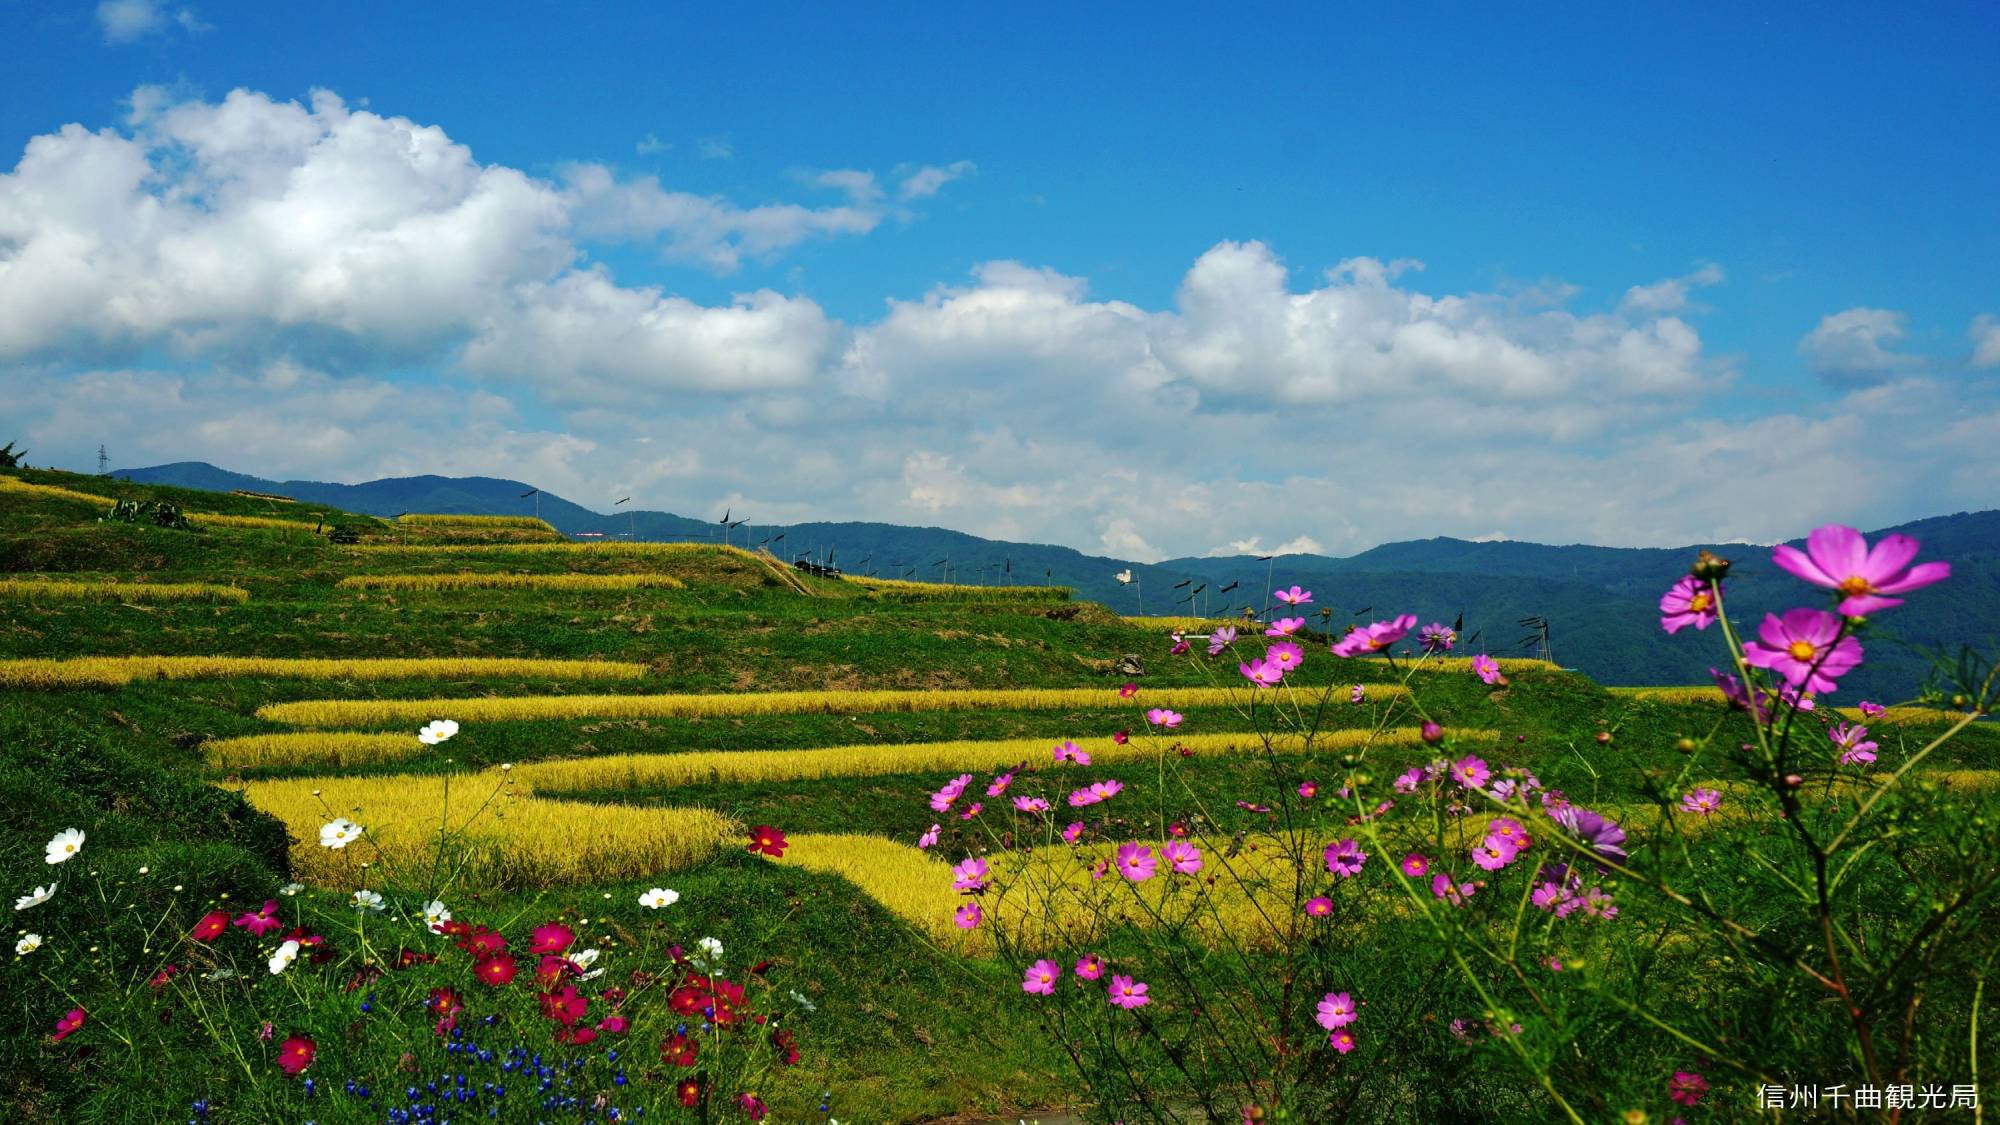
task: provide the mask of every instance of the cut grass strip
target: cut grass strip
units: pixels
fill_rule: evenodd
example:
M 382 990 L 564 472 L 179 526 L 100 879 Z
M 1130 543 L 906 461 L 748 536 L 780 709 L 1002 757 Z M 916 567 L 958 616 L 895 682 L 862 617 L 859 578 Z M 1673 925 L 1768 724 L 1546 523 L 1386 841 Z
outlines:
M 988 586 L 934 583 L 845 575 L 842 580 L 877 594 L 893 598 L 977 601 L 1026 602 L 1063 602 L 1069 600 L 1073 592 L 1070 587 L 1047 586 Z
M 251 804 L 283 820 L 292 838 L 293 872 L 304 881 L 345 889 L 366 885 L 362 880 L 409 879 L 430 870 L 438 853 L 440 828 L 448 834 L 444 852 L 464 883 L 484 887 L 528 889 L 638 878 L 687 869 L 714 856 L 726 839 L 740 832 L 742 827 L 718 812 L 696 808 L 647 809 L 615 808 L 535 798 L 509 784 L 502 770 L 449 779 L 422 775 L 246 782 L 241 789 Z M 364 839 L 339 851 L 319 845 L 319 827 L 339 815 L 365 825 Z M 364 874 L 361 862 L 383 860 Z
M 759 751 L 705 751 L 664 754 L 627 754 L 527 763 L 513 767 L 516 781 L 538 792 L 600 792 L 625 788 L 649 790 L 720 783 L 790 781 L 927 772 L 996 771 L 1023 763 L 1051 768 L 1056 740 L 1027 738 Z M 1260 751 L 1265 743 L 1256 732 L 1182 735 L 1151 746 L 1142 738 L 1120 746 L 1107 737 L 1076 740 L 1091 756 L 1093 765 L 1152 759 L 1174 742 L 1199 755 Z M 1314 751 L 1348 750 L 1364 746 L 1420 746 L 1422 732 L 1412 727 L 1377 732 L 1357 729 L 1323 730 L 1311 741 Z M 1306 749 L 1302 737 L 1275 736 L 1271 744 L 1278 753 L 1299 753 Z M 1478 740 L 1498 738 L 1496 731 L 1458 731 L 1462 737 Z
M 0 598 L 90 600 L 142 602 L 208 601 L 242 603 L 248 599 L 249 592 L 233 586 L 203 583 L 136 583 L 64 580 L 45 581 L 23 580 L 0 580 Z
M 437 574 L 356 575 L 342 579 L 336 585 L 341 588 L 404 591 L 433 591 L 484 588 L 498 589 L 625 590 L 646 588 L 684 589 L 686 584 L 678 578 L 661 574 L 498 574 L 455 573 Z
M 669 718 L 762 716 L 791 714 L 1005 710 L 1132 710 L 1135 728 L 1144 724 L 1138 713 L 1143 707 L 1196 708 L 1241 705 L 1253 698 L 1254 688 L 1154 688 L 1129 701 L 1108 688 L 1043 689 L 802 691 L 728 694 L 660 694 L 531 696 L 411 700 L 309 700 L 265 705 L 256 712 L 261 719 L 298 726 L 339 727 L 396 725 L 443 716 L 463 721 L 559 720 L 577 718 Z M 1369 688 L 1370 698 L 1386 698 L 1402 689 L 1378 684 Z
M 646 676 L 647 666 L 629 662 L 492 658 L 353 658 L 321 659 L 213 656 L 146 656 L 138 657 L 86 657 L 67 659 L 21 659 L 0 661 L 0 687 L 53 688 L 80 686 L 116 686 L 137 679 L 194 679 L 249 677 L 354 680 L 422 679 L 629 680 Z
M 374 765 L 415 756 L 429 749 L 412 734 L 310 731 L 255 735 L 212 740 L 203 744 L 204 757 L 214 770 L 228 772 L 251 768 L 307 766 L 330 769 Z
M 452 528 L 511 528 L 537 530 L 558 534 L 553 526 L 537 517 L 512 515 L 438 514 L 406 514 L 397 518 L 396 523 L 413 526 L 430 526 Z

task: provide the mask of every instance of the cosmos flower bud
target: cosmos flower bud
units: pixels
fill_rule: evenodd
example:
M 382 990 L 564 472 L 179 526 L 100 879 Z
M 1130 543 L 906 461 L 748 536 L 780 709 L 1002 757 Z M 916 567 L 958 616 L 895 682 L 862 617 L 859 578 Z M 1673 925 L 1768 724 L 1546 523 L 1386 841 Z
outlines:
M 1441 741 L 1444 736 L 1443 728 L 1435 722 L 1425 722 L 1421 728 L 1421 736 L 1424 742 L 1431 744 L 1435 744 Z
M 1730 560 L 1718 556 L 1705 549 L 1699 552 L 1696 560 L 1689 573 L 1696 578 L 1711 582 L 1718 581 L 1726 577 L 1731 565 Z

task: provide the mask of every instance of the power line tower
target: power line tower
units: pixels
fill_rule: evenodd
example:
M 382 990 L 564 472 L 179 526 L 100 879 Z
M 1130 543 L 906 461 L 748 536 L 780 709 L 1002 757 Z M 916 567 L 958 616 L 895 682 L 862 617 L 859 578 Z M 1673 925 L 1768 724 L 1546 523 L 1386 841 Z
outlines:
M 108 464 L 109 460 L 107 448 L 101 443 L 97 454 L 98 470 L 98 475 L 103 476 L 108 475 Z

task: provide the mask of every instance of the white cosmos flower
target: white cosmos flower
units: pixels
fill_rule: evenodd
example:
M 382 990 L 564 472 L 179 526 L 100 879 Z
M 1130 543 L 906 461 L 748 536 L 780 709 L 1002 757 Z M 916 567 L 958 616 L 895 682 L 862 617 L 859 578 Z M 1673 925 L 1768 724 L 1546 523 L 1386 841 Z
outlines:
M 287 896 L 294 896 L 304 889 L 304 885 L 297 882 L 292 882 L 285 885 L 279 889 L 279 894 Z
M 46 863 L 52 865 L 64 862 L 78 854 L 87 836 L 83 831 L 73 828 L 68 828 L 59 833 L 50 840 L 46 846 Z
M 342 816 L 324 825 L 320 830 L 320 842 L 322 846 L 334 849 L 342 849 L 362 835 L 365 830 L 362 826 Z
M 696 943 L 699 954 L 690 958 L 690 962 L 697 968 L 703 971 L 709 971 L 720 965 L 723 952 L 723 945 L 719 940 L 710 936 L 699 939 Z
M 453 737 L 459 730 L 459 725 L 453 720 L 434 720 L 419 731 L 418 737 L 421 742 L 427 745 L 437 745 Z
M 426 928 L 433 930 L 452 919 L 452 914 L 440 900 L 433 900 L 424 906 L 422 913 Z
M 383 897 L 378 893 L 364 889 L 355 891 L 350 902 L 355 908 L 370 912 L 380 912 L 383 908 Z
M 18 897 L 15 907 L 17 911 L 37 906 L 48 901 L 55 893 L 56 885 L 52 883 L 46 886 L 36 886 L 29 894 Z
M 655 887 L 641 894 L 638 900 L 640 905 L 653 909 L 659 909 L 673 904 L 679 900 L 680 894 L 675 890 Z
M 299 953 L 302 944 L 296 940 L 287 940 L 280 945 L 268 962 L 269 970 L 272 975 L 280 974 L 291 965 Z
M 28 933 L 16 942 L 16 955 L 25 955 L 33 952 L 40 948 L 44 941 L 40 934 Z
M 818 1008 L 807 996 L 796 990 L 789 990 L 789 996 L 795 1002 L 806 1012 L 815 1012 Z
M 591 968 L 601 955 L 601 950 L 594 948 L 589 948 L 567 958 L 582 970 L 577 979 L 584 980 L 590 980 L 602 975 L 604 970 L 600 968 Z

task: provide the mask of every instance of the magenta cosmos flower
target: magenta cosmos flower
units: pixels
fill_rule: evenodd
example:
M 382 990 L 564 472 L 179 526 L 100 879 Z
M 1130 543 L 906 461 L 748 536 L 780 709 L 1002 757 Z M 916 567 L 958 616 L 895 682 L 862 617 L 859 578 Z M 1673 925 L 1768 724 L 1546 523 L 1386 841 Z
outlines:
M 1202 853 L 1196 845 L 1184 840 L 1173 840 L 1164 845 L 1162 849 L 1162 856 L 1175 874 L 1192 875 L 1200 871 L 1203 866 Z
M 1356 1039 L 1350 1030 L 1340 1029 L 1329 1032 L 1329 1045 L 1342 1055 L 1349 1053 L 1356 1048 Z
M 1130 976 L 1114 975 L 1108 990 L 1108 999 L 1112 1005 L 1129 1010 L 1144 1006 L 1150 1002 L 1150 998 L 1146 995 L 1149 986 L 1144 983 L 1135 983 Z
M 1121 874 L 1129 881 L 1138 882 L 1152 878 L 1156 874 L 1158 862 L 1150 847 L 1135 843 L 1127 843 L 1118 848 L 1116 854 L 1116 865 Z
M 976 893 L 985 889 L 989 882 L 989 866 L 984 859 L 977 857 L 969 857 L 953 867 L 954 889 L 961 893 Z
M 1682 809 L 1686 812 L 1704 817 L 1716 811 L 1721 804 L 1721 794 L 1715 789 L 1704 788 L 1693 790 L 1683 795 L 1681 802 Z
M 1330 872 L 1343 878 L 1353 877 L 1363 869 L 1367 856 L 1354 839 L 1344 839 L 1328 846 L 1325 852 L 1325 862 Z
M 1356 1008 L 1349 994 L 1345 992 L 1327 994 L 1317 1005 L 1316 1021 L 1323 1027 L 1331 1030 L 1346 1026 L 1358 1018 Z
M 927 849 L 937 844 L 941 834 L 941 825 L 934 823 L 928 831 L 919 838 L 918 845 L 919 849 Z
M 1184 720 L 1184 716 L 1177 712 L 1162 708 L 1155 708 L 1147 711 L 1145 716 L 1149 724 L 1168 729 L 1177 728 Z
M 1287 589 L 1274 591 L 1273 597 L 1279 601 L 1295 606 L 1311 603 L 1313 599 L 1311 591 L 1303 590 L 1296 584 Z
M 1357 683 L 1351 686 L 1349 697 L 1351 704 L 1359 704 L 1363 702 L 1365 698 L 1365 687 L 1361 684 Z
M 1695 1106 L 1709 1089 L 1709 1084 L 1702 1075 L 1697 1072 L 1676 1071 L 1669 1083 L 1670 1100 L 1688 1106 Z
M 1066 740 L 1053 748 L 1053 760 L 1058 763 L 1066 761 L 1074 762 L 1078 764 L 1087 765 L 1091 764 L 1091 758 L 1088 752 L 1079 747 L 1072 740 Z
M 254 935 L 260 937 L 272 930 L 283 927 L 283 923 L 278 916 L 278 905 L 275 900 L 267 900 L 259 911 L 238 916 L 234 921 L 234 925 L 245 929 Z
M 1100 979 L 1104 972 L 1104 963 L 1101 957 L 1094 953 L 1083 955 L 1075 964 L 1074 970 L 1079 979 L 1094 981 Z
M 1417 853 L 1412 853 L 1405 856 L 1400 864 L 1400 868 L 1406 875 L 1414 878 L 1424 876 L 1429 871 L 1429 861 L 1424 855 Z
M 1248 680 L 1260 687 L 1272 687 L 1282 683 L 1285 669 L 1276 663 L 1261 657 L 1248 662 L 1239 664 L 1239 671 Z
M 1419 631 L 1419 640 L 1424 651 L 1431 653 L 1449 652 L 1456 644 L 1457 634 L 1450 627 L 1438 622 L 1433 622 L 1422 627 Z
M 1829 730 L 1829 738 L 1842 751 L 1838 763 L 1844 765 L 1861 764 L 1874 764 L 1879 743 L 1868 739 L 1868 729 L 1862 725 L 1842 723 Z
M 1062 832 L 1062 837 L 1067 843 L 1074 844 L 1082 835 L 1085 829 L 1083 822 L 1073 822 L 1066 826 Z
M 1210 635 L 1206 653 L 1211 656 L 1217 656 L 1236 639 L 1237 631 L 1234 627 L 1225 625 L 1215 628 Z
M 1268 646 L 1264 659 L 1267 664 L 1275 664 L 1281 669 L 1288 672 L 1299 667 L 1303 661 L 1303 650 L 1296 644 L 1289 642 L 1277 642 Z
M 1471 658 L 1471 669 L 1483 683 L 1490 685 L 1494 684 L 1502 677 L 1498 664 L 1489 656 L 1485 654 L 1478 654 Z
M 967 902 L 958 907 L 954 914 L 954 923 L 958 928 L 969 930 L 978 926 L 983 917 L 983 910 L 977 902 Z
M 1949 563 L 1937 562 L 1908 566 L 1919 550 L 1919 541 L 1903 535 L 1887 535 L 1871 550 L 1861 532 L 1847 526 L 1829 525 L 1809 533 L 1806 552 L 1782 543 L 1773 549 L 1773 563 L 1809 583 L 1837 590 L 1842 596 L 1838 609 L 1843 616 L 1863 616 L 1902 604 L 1902 599 L 1884 595 L 1901 594 L 1944 580 L 1951 574 Z
M 1131 698 L 1135 696 L 1139 689 L 1137 683 L 1128 681 L 1120 686 L 1118 690 L 1119 694 L 1122 698 Z
M 1590 850 L 1604 857 L 1621 862 L 1629 857 L 1624 845 L 1627 834 L 1619 825 L 1595 812 L 1572 805 L 1567 806 L 1549 812 L 1551 819 L 1568 831 Z
M 986 795 L 990 797 L 998 797 L 1003 795 L 1015 776 L 1010 772 L 996 776 L 986 789 Z
M 1331 651 L 1338 656 L 1349 657 L 1383 651 L 1404 637 L 1416 624 L 1416 616 L 1405 614 L 1388 621 L 1379 621 L 1352 630 L 1332 646 Z
M 1269 637 L 1291 636 L 1304 626 L 1305 620 L 1302 616 L 1292 618 L 1279 618 L 1272 621 L 1267 628 L 1264 635 Z
M 1049 801 L 1040 797 L 1015 797 L 1013 801 L 1015 809 L 1022 812 L 1034 814 L 1044 813 L 1050 810 Z
M 1464 788 L 1477 790 L 1483 788 L 1491 776 L 1490 766 L 1484 760 L 1474 756 L 1468 755 L 1451 766 L 1451 776 Z
M 1060 974 L 1060 967 L 1054 962 L 1047 959 L 1039 959 L 1026 970 L 1022 987 L 1024 992 L 1045 996 L 1054 994 L 1055 984 Z
M 1759 629 L 1760 642 L 1747 642 L 1744 647 L 1745 663 L 1772 670 L 1796 688 L 1812 693 L 1828 693 L 1837 688 L 1837 678 L 1861 663 L 1864 649 L 1853 636 L 1841 637 L 1842 618 L 1833 612 L 1797 607 L 1780 616 L 1767 614 Z
M 1334 904 L 1331 899 L 1325 896 L 1317 896 L 1304 903 L 1304 911 L 1310 917 L 1318 918 L 1328 916 L 1332 913 Z
M 1719 588 L 1707 581 L 1690 575 L 1683 577 L 1661 597 L 1659 604 L 1662 629 L 1671 635 L 1692 624 L 1699 630 L 1704 630 L 1717 620 L 1716 605 Z
M 930 797 L 930 807 L 934 812 L 946 812 L 971 782 L 973 776 L 968 773 L 960 776 L 947 783 Z
M 1519 854 L 1519 849 L 1502 837 L 1495 835 L 1489 835 L 1472 848 L 1471 857 L 1475 865 L 1485 870 L 1496 871 L 1506 867 L 1515 861 Z

